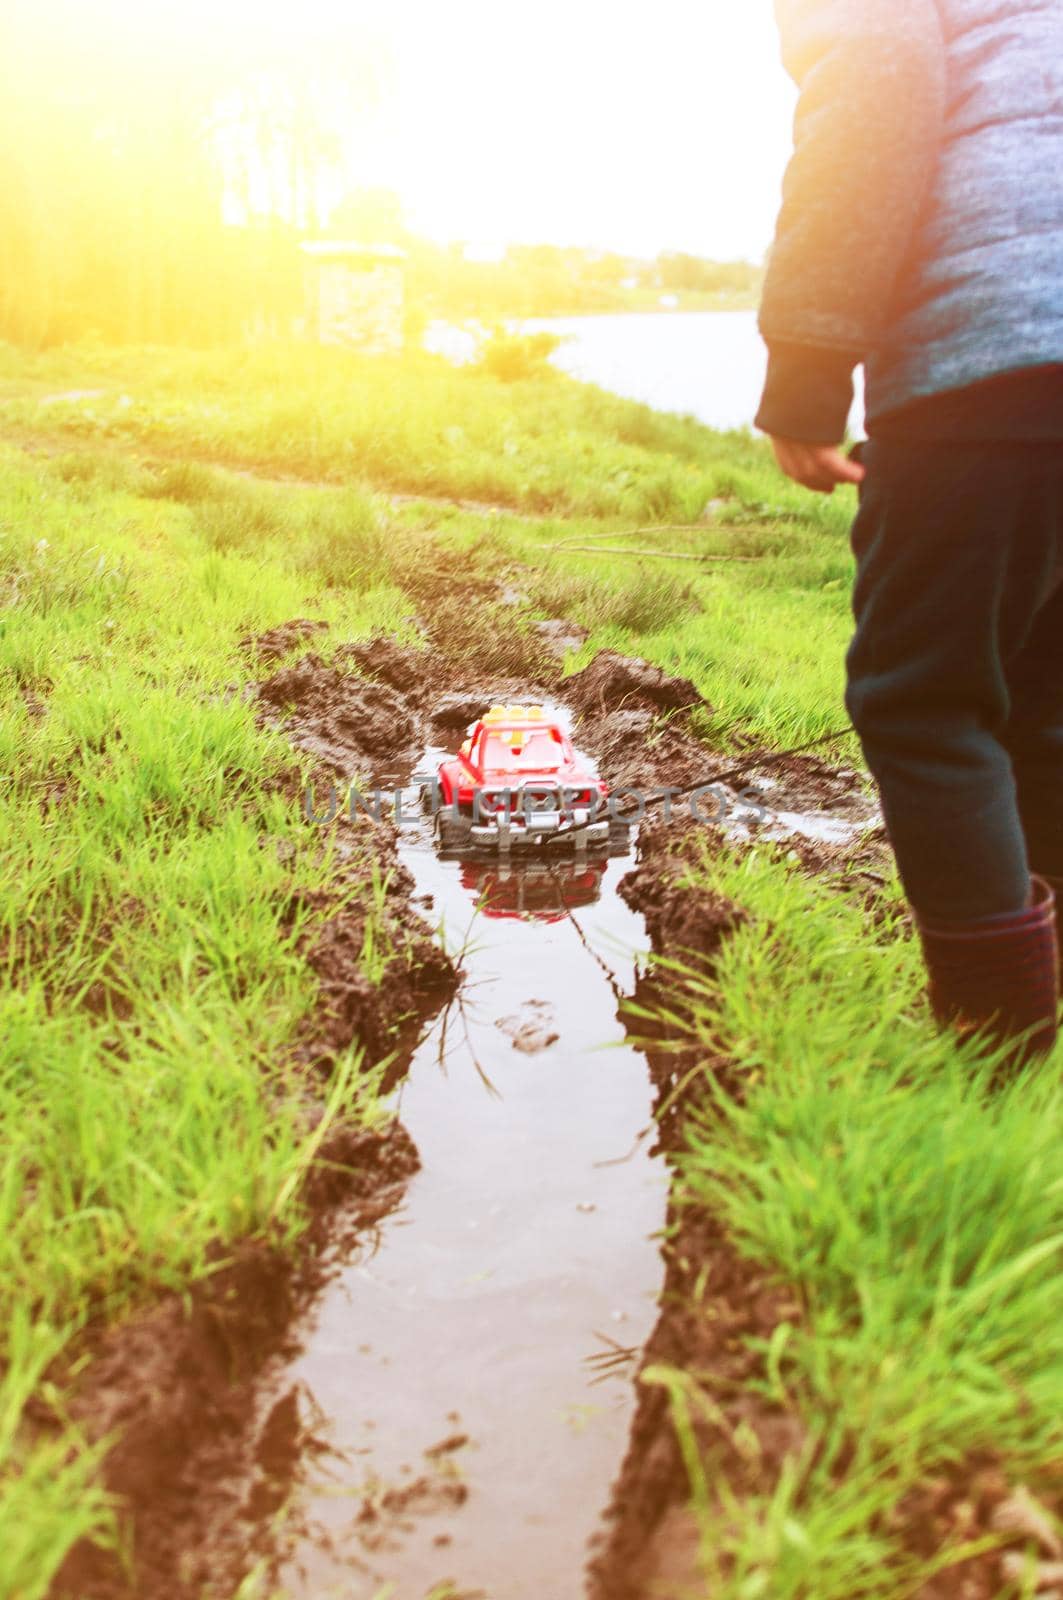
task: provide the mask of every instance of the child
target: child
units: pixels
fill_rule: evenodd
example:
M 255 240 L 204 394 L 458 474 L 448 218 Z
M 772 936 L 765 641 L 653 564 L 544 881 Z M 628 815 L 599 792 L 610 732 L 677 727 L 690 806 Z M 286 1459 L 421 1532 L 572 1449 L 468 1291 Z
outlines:
M 847 704 L 877 783 L 900 872 L 919 926 L 937 1017 L 1046 1051 L 1055 1042 L 1059 999 L 1056 892 L 1063 894 L 1063 3 L 1059 0 L 776 0 L 785 63 L 800 87 L 794 145 L 759 320 L 770 351 L 768 377 L 758 419 L 788 476 L 821 493 L 851 481 L 861 486 L 854 530 L 856 633 L 849 653 Z M 869 441 L 859 467 L 839 450 L 852 400 L 852 372 L 861 361 L 866 367 Z

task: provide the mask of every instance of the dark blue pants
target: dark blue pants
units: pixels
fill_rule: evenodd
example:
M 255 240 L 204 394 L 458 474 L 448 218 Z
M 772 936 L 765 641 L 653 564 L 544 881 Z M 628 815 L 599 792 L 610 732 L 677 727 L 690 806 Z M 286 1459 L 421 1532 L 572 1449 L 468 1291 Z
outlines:
M 965 921 L 1015 911 L 1027 902 L 1030 871 L 1063 878 L 1063 445 L 1056 443 L 980 443 L 874 439 L 864 448 L 867 473 L 852 537 L 858 565 L 854 602 L 857 630 L 849 653 L 847 704 L 881 794 L 886 823 L 910 903 L 925 918 Z

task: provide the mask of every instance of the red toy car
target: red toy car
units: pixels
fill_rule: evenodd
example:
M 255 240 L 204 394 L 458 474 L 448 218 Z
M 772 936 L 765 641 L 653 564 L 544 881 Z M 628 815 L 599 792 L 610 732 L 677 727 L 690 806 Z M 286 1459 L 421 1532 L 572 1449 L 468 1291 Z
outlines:
M 610 822 L 602 807 L 609 793 L 602 781 L 580 760 L 564 727 L 541 706 L 495 706 L 472 726 L 457 758 L 443 762 L 438 773 L 443 822 L 463 824 L 472 843 L 502 846 L 535 843 L 563 828 L 571 830 L 573 844 L 599 843 L 609 838 Z

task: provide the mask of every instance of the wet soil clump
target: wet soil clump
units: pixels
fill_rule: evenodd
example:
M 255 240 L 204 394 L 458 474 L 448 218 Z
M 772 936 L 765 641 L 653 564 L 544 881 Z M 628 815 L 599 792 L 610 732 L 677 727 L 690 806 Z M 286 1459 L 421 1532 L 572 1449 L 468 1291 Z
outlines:
M 441 738 L 463 734 L 466 728 L 480 716 L 484 708 L 484 698 L 481 694 L 459 691 L 446 693 L 434 701 L 429 712 L 430 724 L 434 735 Z
M 708 783 L 719 760 L 702 742 L 676 723 L 662 720 L 659 714 L 648 708 L 630 708 L 611 711 L 600 717 L 589 716 L 580 726 L 581 736 L 585 736 L 614 789 L 632 789 L 651 792 L 665 785 L 685 789 Z
M 736 929 L 749 923 L 749 915 L 729 899 L 699 884 L 695 885 L 685 881 L 689 866 L 706 840 L 705 830 L 686 819 L 670 828 L 660 824 L 648 827 L 640 839 L 637 867 L 624 879 L 620 891 L 627 902 L 644 916 L 654 952 L 687 961 L 693 956 L 696 967 L 709 974 L 713 958 Z
M 339 777 L 350 779 L 375 768 L 378 764 L 414 753 L 417 743 L 417 725 L 407 698 L 387 683 L 359 677 L 343 664 L 326 663 L 313 653 L 292 666 L 284 667 L 258 687 L 259 703 L 284 718 L 284 730 L 293 743 Z
M 413 903 L 414 882 L 395 858 L 396 831 L 391 823 L 353 825 L 347 820 L 338 825 L 354 839 L 345 852 L 347 859 L 337 876 L 335 889 L 293 894 L 286 915 L 293 921 L 299 912 L 313 912 L 316 931 L 305 940 L 304 952 L 320 983 L 321 1006 L 298 1054 L 302 1061 L 326 1066 L 351 1044 L 359 1044 L 367 1064 L 375 1063 L 410 1041 L 410 1035 L 453 993 L 458 977 L 453 963 L 433 937 L 431 929 Z M 377 981 L 371 981 L 359 968 L 372 913 L 375 929 L 395 958 L 387 962 Z
M 328 625 L 325 621 L 301 618 L 287 622 L 256 636 L 246 636 L 240 640 L 240 647 L 254 660 L 261 663 L 278 661 L 315 637 L 328 631 Z
M 690 680 L 668 674 L 663 670 L 637 658 L 626 657 L 607 649 L 598 653 L 587 667 L 570 677 L 564 685 L 567 699 L 581 713 L 603 716 L 611 711 L 641 709 L 656 711 L 673 711 L 702 707 L 711 711 Z

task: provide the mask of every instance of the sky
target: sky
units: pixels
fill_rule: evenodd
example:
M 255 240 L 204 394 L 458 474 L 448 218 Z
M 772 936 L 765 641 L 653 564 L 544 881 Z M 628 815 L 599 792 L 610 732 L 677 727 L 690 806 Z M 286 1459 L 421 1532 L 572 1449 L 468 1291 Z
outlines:
M 507 242 L 552 242 L 650 256 L 669 248 L 717 258 L 760 258 L 770 243 L 791 137 L 794 91 L 782 68 L 770 0 L 660 0 L 636 5 L 616 0 L 538 0 L 534 6 L 507 0 L 387 0 L 373 22 L 382 42 L 381 102 L 359 158 L 368 182 L 396 188 L 414 229 L 442 239 L 461 239 L 486 252 Z
M 117 97 L 156 82 L 160 62 L 173 85 L 204 83 L 211 73 L 280 73 L 312 87 L 321 105 L 341 106 L 347 185 L 396 189 L 412 229 L 489 254 L 510 242 L 573 245 L 648 257 L 667 249 L 715 257 L 760 259 L 771 240 L 782 175 L 788 158 L 795 93 L 781 66 L 771 0 L 541 0 L 532 5 L 509 0 L 37 0 L 14 14 L 36 21 L 43 72 L 62 49 Z

